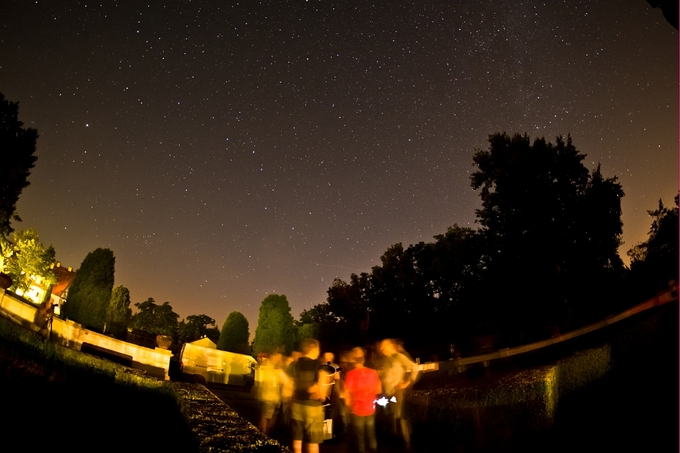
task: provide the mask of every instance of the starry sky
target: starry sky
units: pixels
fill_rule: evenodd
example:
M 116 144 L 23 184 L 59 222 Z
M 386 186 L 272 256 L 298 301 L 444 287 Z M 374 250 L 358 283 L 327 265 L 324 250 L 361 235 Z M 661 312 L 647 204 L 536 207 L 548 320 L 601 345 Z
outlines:
M 645 238 L 651 222 L 646 211 L 657 208 L 659 198 L 669 206 L 678 190 L 678 32 L 644 0 L 496 1 L 483 2 L 330 0 L 154 1 L 129 0 L 47 1 L 0 1 L 0 90 L 9 101 L 20 101 L 20 120 L 39 131 L 37 162 L 16 208 L 23 221 L 13 225 L 17 229 L 36 228 L 44 245 L 52 244 L 62 265 L 78 268 L 88 252 L 104 246 L 116 255 L 116 284 L 129 287 L 133 304 L 152 297 L 159 303 L 168 301 L 179 315 L 208 314 L 221 326 L 229 312 L 239 310 L 249 319 L 252 339 L 261 302 L 269 293 L 286 294 L 296 320 L 302 310 L 324 301 L 332 279 L 370 270 L 390 244 L 428 242 L 454 224 L 473 227 L 480 197 L 469 185 L 474 150 L 487 148 L 489 134 L 502 131 L 550 139 L 570 133 L 589 170 L 601 164 L 605 177 L 617 176 L 623 187 L 624 259 L 626 250 Z

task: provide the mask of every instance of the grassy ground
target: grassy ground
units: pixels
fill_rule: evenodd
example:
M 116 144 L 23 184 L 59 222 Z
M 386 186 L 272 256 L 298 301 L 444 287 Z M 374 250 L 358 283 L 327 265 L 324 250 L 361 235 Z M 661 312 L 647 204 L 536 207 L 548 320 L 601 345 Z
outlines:
M 0 388 L 2 392 L 2 429 L 5 446 L 17 450 L 32 452 L 56 447 L 65 451 L 134 452 L 169 451 L 196 452 L 197 448 L 191 431 L 183 418 L 175 396 L 167 384 L 147 379 L 109 362 L 55 345 L 4 319 L 0 319 Z

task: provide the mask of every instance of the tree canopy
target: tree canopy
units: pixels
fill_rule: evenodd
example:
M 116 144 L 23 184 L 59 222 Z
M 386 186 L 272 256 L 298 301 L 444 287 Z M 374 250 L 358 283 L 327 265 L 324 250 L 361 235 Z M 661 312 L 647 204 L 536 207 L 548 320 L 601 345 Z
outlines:
M 23 189 L 29 185 L 28 177 L 37 159 L 35 155 L 38 134 L 35 129 L 23 127 L 23 122 L 18 119 L 18 103 L 7 101 L 2 93 L 0 93 L 0 149 L 2 149 L 2 160 L 0 164 L 0 236 L 5 236 L 13 231 L 11 220 L 20 221 L 20 217 L 16 214 L 16 205 Z
M 155 335 L 168 335 L 177 338 L 179 316 L 167 301 L 160 305 L 156 304 L 153 298 L 149 298 L 145 301 L 135 304 L 139 311 L 132 316 L 132 325 L 133 329 Z
M 618 253 L 622 235 L 621 202 L 624 193 L 616 178 L 604 177 L 599 166 L 591 171 L 583 165 L 585 156 L 576 149 L 570 138 L 557 137 L 554 144 L 539 137 L 532 142 L 528 136 L 499 133 L 489 136 L 489 149 L 474 151 L 473 162 L 476 168 L 471 177 L 472 188 L 479 191 L 482 203 L 476 212 L 479 228 L 474 229 L 455 225 L 429 243 L 422 242 L 405 247 L 400 242 L 388 248 L 370 273 L 352 274 L 347 282 L 337 278 L 328 290 L 328 300 L 302 312 L 299 325 L 338 345 L 359 344 L 386 337 L 400 337 L 413 346 L 436 343 L 447 345 L 469 340 L 476 334 L 501 332 L 517 339 L 534 330 L 551 326 L 564 327 L 610 311 L 618 293 L 625 269 Z
M 679 267 L 678 233 L 679 229 L 678 214 L 678 196 L 675 196 L 675 207 L 667 208 L 660 199 L 657 210 L 648 211 L 652 221 L 647 240 L 637 244 L 627 252 L 631 260 L 631 277 L 630 291 L 637 293 L 639 298 L 646 298 L 668 287 L 669 281 L 678 279 Z
M 213 342 L 217 343 L 220 335 L 214 319 L 204 314 L 198 315 L 189 315 L 186 319 L 181 321 L 178 326 L 178 337 L 181 342 L 192 342 L 204 337 L 210 338 Z
M 113 289 L 110 301 L 107 307 L 106 316 L 106 321 L 107 331 L 117 338 L 125 338 L 127 328 L 131 318 L 130 300 L 130 293 L 128 289 L 121 285 Z
M 113 252 L 109 249 L 98 248 L 87 255 L 81 264 L 69 289 L 67 299 L 62 312 L 65 317 L 80 323 L 86 327 L 99 332 L 103 331 L 107 315 L 107 310 L 111 297 L 114 283 L 115 259 Z
M 258 354 L 262 352 L 269 353 L 277 350 L 281 350 L 289 355 L 292 352 L 296 336 L 294 322 L 289 304 L 285 295 L 279 295 L 273 294 L 266 297 L 262 302 L 259 312 L 258 323 L 253 344 L 253 353 Z
M 51 246 L 45 248 L 39 239 L 38 233 L 34 229 L 14 232 L 13 243 L 6 242 L 7 257 L 4 261 L 4 272 L 12 278 L 12 285 L 9 289 L 21 294 L 25 293 L 33 283 L 40 283 L 48 286 L 56 283 L 56 277 L 50 268 L 55 259 L 55 249 Z M 39 303 L 43 301 L 33 301 Z
M 537 324 L 565 322 L 569 313 L 578 317 L 588 314 L 595 316 L 602 306 L 603 288 L 622 276 L 624 268 L 618 253 L 622 233 L 621 208 L 622 188 L 615 178 L 603 178 L 599 166 L 591 173 L 583 164 L 584 155 L 577 151 L 570 138 L 557 137 L 555 145 L 539 137 L 532 143 L 527 135 L 499 134 L 489 136 L 489 150 L 476 150 L 473 160 L 478 170 L 471 175 L 472 188 L 480 191 L 483 207 L 476 212 L 487 247 L 488 265 L 483 277 L 490 284 L 485 286 L 484 302 L 506 324 L 513 323 L 520 330 Z M 506 303 L 497 303 L 502 298 Z
M 241 313 L 237 311 L 232 311 L 227 317 L 223 325 L 217 344 L 217 349 L 244 354 L 250 354 L 249 339 L 249 324 L 247 318 Z

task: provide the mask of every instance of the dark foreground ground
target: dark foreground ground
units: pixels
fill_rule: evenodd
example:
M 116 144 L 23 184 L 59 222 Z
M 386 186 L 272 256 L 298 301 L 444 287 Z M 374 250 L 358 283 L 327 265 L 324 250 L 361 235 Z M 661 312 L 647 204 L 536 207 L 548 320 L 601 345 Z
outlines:
M 412 453 L 439 452 L 476 452 L 569 453 L 641 451 L 659 453 L 675 453 L 679 451 L 678 374 L 678 303 L 656 308 L 635 321 L 606 334 L 607 338 L 595 336 L 588 342 L 582 342 L 579 347 L 595 346 L 603 341 L 614 342 L 612 348 L 613 369 L 608 375 L 559 400 L 553 430 L 533 438 L 515 439 L 512 433 L 507 433 L 506 440 L 501 442 L 489 440 L 500 427 L 484 426 L 484 420 L 480 420 L 481 430 L 467 438 L 457 438 L 439 429 L 432 430 L 427 426 L 414 426 Z M 257 426 L 259 417 L 258 403 L 249 392 L 236 388 L 210 388 L 219 397 L 243 417 Z M 353 452 L 345 436 L 340 436 L 321 444 L 320 451 L 326 453 Z M 379 452 L 404 452 L 400 443 L 383 430 L 378 431 Z M 470 377 L 460 376 L 461 382 L 467 379 L 494 382 L 499 374 L 514 371 L 489 369 L 484 376 Z M 271 435 L 284 445 L 291 446 L 290 436 L 285 426 L 278 426 Z
M 210 391 L 212 392 L 253 425 L 258 426 L 260 414 L 258 403 L 251 393 L 238 387 L 233 387 L 225 386 L 223 387 L 210 387 Z M 320 444 L 320 449 L 321 453 L 343 453 L 353 451 L 347 435 L 341 434 Z M 401 452 L 405 451 L 399 441 L 391 436 L 378 426 L 378 453 Z M 281 423 L 277 423 L 277 425 L 270 435 L 282 444 L 291 448 L 292 442 L 288 429 Z M 433 451 L 431 450 L 419 450 L 415 448 L 410 451 L 415 453 L 419 451 Z
M 0 432 L 4 435 L 0 451 L 13 452 L 47 452 L 51 451 L 78 452 L 133 452 L 146 453 L 158 451 L 190 453 L 199 451 L 191 431 L 172 399 L 160 397 L 148 391 L 125 388 L 103 380 L 91 379 L 70 379 L 66 381 L 48 381 L 29 377 L 20 381 L 12 380 L 0 380 L 2 395 Z
M 456 438 L 452 433 L 422 425 L 414 427 L 413 452 L 550 452 L 554 453 L 639 451 L 659 453 L 678 451 L 678 303 L 674 302 L 654 310 L 613 335 L 613 368 L 611 374 L 559 400 L 554 429 L 539 438 L 514 439 L 511 432 L 501 444 L 490 440 L 497 427 L 487 426 L 480 420 L 481 429 L 468 438 Z M 3 451 L 43 451 L 50 450 L 76 452 L 143 452 L 160 451 L 189 453 L 197 450 L 191 431 L 173 400 L 150 392 L 117 386 L 110 379 L 87 370 L 62 376 L 59 369 L 47 369 L 12 350 L 8 353 L 0 341 L 0 433 L 4 434 Z M 260 414 L 257 403 L 250 393 L 239 388 L 211 388 L 215 394 L 248 421 L 256 425 Z M 320 445 L 323 453 L 353 452 L 345 436 L 339 436 Z M 379 452 L 402 452 L 401 445 L 381 429 L 378 434 Z M 494 382 L 494 374 L 514 372 L 490 368 L 483 376 L 459 376 L 464 379 Z M 291 445 L 288 429 L 280 425 L 271 435 L 285 445 Z

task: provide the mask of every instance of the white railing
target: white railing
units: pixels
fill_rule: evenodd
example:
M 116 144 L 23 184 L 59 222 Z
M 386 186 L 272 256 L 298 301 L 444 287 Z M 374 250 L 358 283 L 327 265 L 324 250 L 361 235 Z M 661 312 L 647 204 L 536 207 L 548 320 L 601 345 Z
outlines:
M 153 349 L 133 344 L 85 329 L 82 325 L 69 320 L 64 320 L 54 317 L 52 321 L 51 332 L 46 333 L 51 334 L 54 341 L 76 350 L 80 350 L 84 342 L 95 346 L 122 354 L 130 357 L 132 361 L 132 367 L 144 370 L 147 375 L 169 380 L 169 365 L 172 355 L 171 351 L 159 348 Z M 35 318 L 37 307 L 20 299 L 13 294 L 0 288 L 0 314 L 19 324 L 28 326 L 37 331 L 45 327 L 35 325 Z

